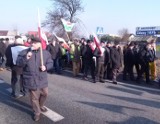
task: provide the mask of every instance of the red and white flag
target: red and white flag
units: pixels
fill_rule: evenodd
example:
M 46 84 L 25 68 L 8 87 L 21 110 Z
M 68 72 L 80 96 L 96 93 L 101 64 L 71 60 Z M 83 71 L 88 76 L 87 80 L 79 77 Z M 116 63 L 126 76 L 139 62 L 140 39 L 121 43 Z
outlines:
M 93 34 L 93 39 L 96 46 L 100 52 L 101 53 L 102 53 L 101 49 L 100 42 L 96 34 L 94 32 Z
M 55 34 L 54 34 L 58 41 L 63 42 L 62 46 L 66 49 L 69 50 L 71 48 L 69 46 L 64 39 L 59 37 Z
M 46 49 L 47 44 L 48 46 L 48 41 L 46 35 L 42 30 L 41 27 L 40 19 L 39 8 L 38 10 L 38 34 L 41 41 L 42 47 L 42 49 Z

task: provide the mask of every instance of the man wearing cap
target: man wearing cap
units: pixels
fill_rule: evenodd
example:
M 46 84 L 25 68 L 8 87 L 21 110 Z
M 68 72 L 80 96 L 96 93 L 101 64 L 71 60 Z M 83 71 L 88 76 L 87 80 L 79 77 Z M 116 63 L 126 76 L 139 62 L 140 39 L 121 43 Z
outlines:
M 31 44 L 31 48 L 25 50 L 20 53 L 17 59 L 17 64 L 18 66 L 23 68 L 23 79 L 25 88 L 29 89 L 31 104 L 34 111 L 34 120 L 37 121 L 41 118 L 40 117 L 41 112 L 46 112 L 47 110 L 44 106 L 44 104 L 48 95 L 48 90 L 47 71 L 51 69 L 52 69 L 53 65 L 53 60 L 52 62 L 51 56 L 49 52 L 45 50 L 43 50 L 42 55 L 40 51 L 41 44 L 39 39 L 37 38 L 32 38 Z M 43 62 L 42 64 L 42 60 L 43 58 Z

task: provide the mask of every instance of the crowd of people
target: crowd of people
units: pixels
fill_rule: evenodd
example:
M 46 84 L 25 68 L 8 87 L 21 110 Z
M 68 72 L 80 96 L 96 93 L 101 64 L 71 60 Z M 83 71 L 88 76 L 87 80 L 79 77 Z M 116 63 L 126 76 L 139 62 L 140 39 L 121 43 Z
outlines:
M 105 83 L 106 79 L 111 80 L 113 84 L 117 84 L 117 77 L 122 70 L 123 74 L 123 80 L 129 80 L 134 81 L 137 83 L 141 82 L 142 77 L 145 77 L 146 84 L 150 84 L 150 63 L 154 63 L 157 58 L 156 57 L 155 44 L 154 40 L 148 42 L 144 41 L 140 42 L 136 42 L 132 41 L 123 46 L 120 44 L 120 40 L 116 39 L 113 41 L 103 41 L 102 39 L 98 45 L 93 39 L 87 39 L 83 38 L 79 40 L 80 39 L 75 39 L 67 44 L 70 47 L 65 47 L 64 42 L 58 41 L 57 37 L 52 37 L 49 42 L 42 54 L 43 58 L 43 65 L 41 62 L 41 55 L 40 50 L 41 44 L 39 39 L 34 37 L 29 37 L 25 43 L 20 36 L 15 36 L 15 42 L 11 44 L 7 44 L 9 43 L 8 39 L 0 39 L 0 71 L 2 71 L 6 68 L 11 68 L 11 79 L 12 97 L 17 98 L 26 95 L 26 89 L 29 90 L 32 107 L 35 113 L 34 119 L 37 121 L 39 120 L 41 111 L 46 111 L 44 104 L 48 94 L 47 72 L 52 73 L 62 74 L 63 70 L 67 68 L 72 68 L 74 78 L 75 77 L 79 76 L 79 73 L 82 73 L 82 79 L 90 81 L 88 74 L 89 71 L 91 75 L 91 82 L 95 83 L 98 82 Z M 26 48 L 20 52 L 15 63 L 13 60 L 13 56 L 12 49 L 18 46 L 20 47 L 25 46 Z M 19 87 L 18 89 L 17 84 Z

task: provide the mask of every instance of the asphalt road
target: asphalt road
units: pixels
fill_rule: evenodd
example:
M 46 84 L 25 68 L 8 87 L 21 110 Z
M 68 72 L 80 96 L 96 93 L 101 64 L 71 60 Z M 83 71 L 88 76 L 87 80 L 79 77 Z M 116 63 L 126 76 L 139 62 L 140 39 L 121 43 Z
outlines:
M 57 124 L 160 124 L 160 89 L 153 88 L 149 85 L 145 86 L 144 82 L 140 86 L 136 85 L 132 82 L 127 82 L 123 83 L 121 82 L 117 85 L 112 84 L 108 82 L 104 84 L 98 82 L 94 84 L 88 81 L 81 80 L 81 77 L 75 78 L 69 73 L 62 74 L 64 75 L 48 74 L 49 84 L 49 96 L 46 103 L 46 106 L 64 117 L 64 119 L 58 122 L 54 122 L 47 117 L 43 115 L 39 122 L 34 122 L 32 119 L 32 110 L 30 105 L 28 95 L 20 99 L 14 99 L 10 97 L 10 93 L 8 90 L 10 87 L 10 71 L 4 71 L 0 73 L 1 82 L 0 80 L 0 124 L 52 124 L 56 123 Z

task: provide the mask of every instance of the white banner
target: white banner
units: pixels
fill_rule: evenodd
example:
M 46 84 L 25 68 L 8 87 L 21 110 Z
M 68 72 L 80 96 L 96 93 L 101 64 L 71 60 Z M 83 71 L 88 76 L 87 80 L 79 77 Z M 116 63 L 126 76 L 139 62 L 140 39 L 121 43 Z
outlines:
M 12 57 L 14 66 L 15 64 L 16 66 L 16 61 L 19 53 L 23 50 L 27 49 L 29 47 L 23 46 L 14 46 L 16 47 L 11 47 Z

